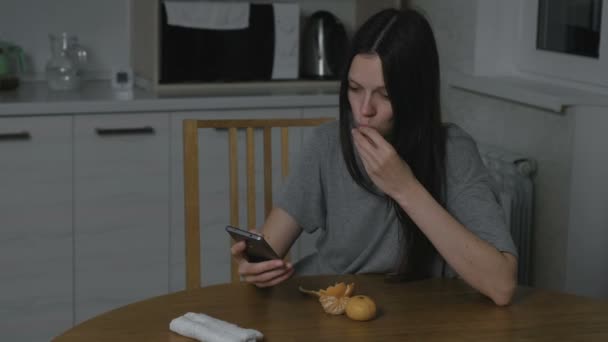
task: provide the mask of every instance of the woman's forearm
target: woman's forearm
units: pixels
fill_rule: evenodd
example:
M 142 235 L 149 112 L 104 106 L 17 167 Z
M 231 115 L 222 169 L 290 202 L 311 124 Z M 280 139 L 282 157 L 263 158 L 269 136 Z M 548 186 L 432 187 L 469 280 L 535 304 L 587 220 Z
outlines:
M 462 225 L 436 201 L 419 182 L 413 181 L 403 192 L 404 196 L 396 196 L 396 200 L 404 210 L 433 244 L 437 250 L 453 269 L 468 283 L 482 293 L 488 296 L 498 305 L 507 305 L 510 301 L 516 286 L 517 261 L 515 257 L 507 253 L 500 252 L 493 246 L 482 240 Z
M 284 257 L 300 234 L 302 230 L 296 221 L 284 210 L 278 207 L 274 207 L 269 214 L 261 229 L 266 240 L 279 256 Z

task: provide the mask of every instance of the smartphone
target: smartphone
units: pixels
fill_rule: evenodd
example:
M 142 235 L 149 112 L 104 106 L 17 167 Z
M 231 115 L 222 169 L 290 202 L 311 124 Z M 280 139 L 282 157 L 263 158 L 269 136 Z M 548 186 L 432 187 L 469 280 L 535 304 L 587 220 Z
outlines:
M 249 262 L 259 262 L 276 259 L 281 259 L 277 254 L 262 236 L 239 228 L 228 225 L 225 229 L 235 241 L 245 241 L 246 245 L 246 256 Z

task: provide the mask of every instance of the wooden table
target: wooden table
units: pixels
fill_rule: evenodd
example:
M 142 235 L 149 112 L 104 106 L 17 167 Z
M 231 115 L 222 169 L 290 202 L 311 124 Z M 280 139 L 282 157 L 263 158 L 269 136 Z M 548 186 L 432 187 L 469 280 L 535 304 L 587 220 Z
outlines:
M 179 292 L 142 301 L 108 312 L 76 326 L 53 340 L 57 342 L 95 341 L 194 341 L 169 331 L 170 320 L 190 311 L 200 312 L 235 323 L 243 327 L 257 329 L 264 333 L 266 341 L 514 341 L 608 341 L 608 301 L 591 299 L 559 293 L 522 287 L 518 289 L 513 303 L 507 307 L 498 307 L 459 280 L 436 279 L 406 283 L 387 283 L 382 276 L 334 276 L 293 278 L 274 288 L 262 290 L 246 284 L 227 284 Z M 297 289 L 299 284 L 308 289 L 316 289 L 332 285 L 335 281 L 356 282 L 355 294 L 370 295 L 379 306 L 379 315 L 375 320 L 367 322 L 352 321 L 344 315 L 332 316 L 324 313 L 316 298 L 301 294 Z

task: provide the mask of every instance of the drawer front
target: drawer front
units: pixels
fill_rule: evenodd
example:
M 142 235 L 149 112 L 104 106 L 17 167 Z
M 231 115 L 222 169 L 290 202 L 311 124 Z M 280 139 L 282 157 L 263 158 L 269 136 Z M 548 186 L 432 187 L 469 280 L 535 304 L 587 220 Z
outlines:
M 72 152 L 71 117 L 42 117 L 38 118 L 0 118 L 0 315 L 0 328 L 3 340 L 22 341 L 41 341 L 50 339 L 72 325 L 72 271 L 73 267 L 72 212 Z
M 75 204 L 75 315 L 76 323 L 113 308 L 139 300 L 166 293 L 168 288 L 169 190 L 169 133 L 168 114 L 114 114 L 76 117 L 74 126 L 75 142 L 74 154 Z

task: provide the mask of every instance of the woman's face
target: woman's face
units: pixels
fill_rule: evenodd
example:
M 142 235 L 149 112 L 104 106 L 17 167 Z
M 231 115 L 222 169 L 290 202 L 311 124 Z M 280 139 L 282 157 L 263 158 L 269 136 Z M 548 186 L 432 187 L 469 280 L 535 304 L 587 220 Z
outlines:
M 391 133 L 393 125 L 393 113 L 392 106 L 389 100 L 384 81 L 381 61 L 377 54 L 358 54 L 354 58 L 350 67 L 348 75 L 348 98 L 353 115 L 354 124 L 356 127 L 363 126 L 368 126 L 373 128 L 386 138 Z

